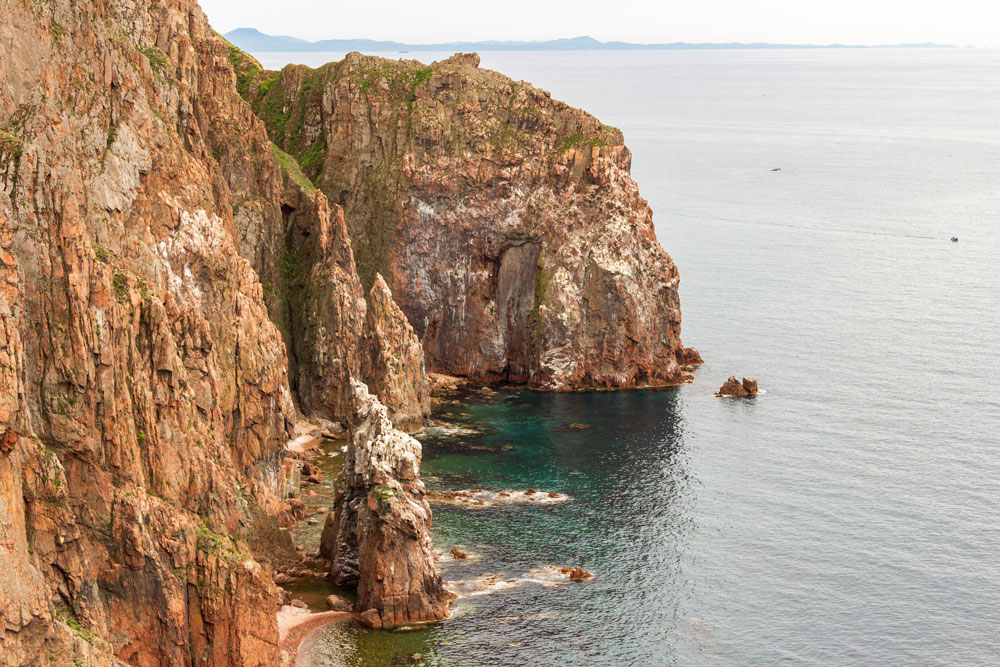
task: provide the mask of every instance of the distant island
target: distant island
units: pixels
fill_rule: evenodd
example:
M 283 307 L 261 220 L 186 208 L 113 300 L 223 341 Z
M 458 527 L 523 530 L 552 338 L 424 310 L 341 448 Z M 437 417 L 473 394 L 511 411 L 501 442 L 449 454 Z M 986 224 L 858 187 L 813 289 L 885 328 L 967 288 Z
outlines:
M 831 44 L 825 45 L 758 43 L 693 43 L 683 42 L 642 44 L 617 41 L 603 42 L 588 36 L 540 41 L 501 41 L 451 42 L 427 44 L 409 44 L 400 42 L 365 39 L 330 39 L 311 42 L 296 37 L 268 35 L 253 28 L 238 28 L 227 33 L 223 36 L 235 46 L 250 52 L 327 52 L 452 51 L 559 51 L 582 50 L 697 50 L 720 49 L 856 49 L 879 48 L 957 48 L 953 46 L 933 43 L 912 43 L 893 45 L 861 45 Z

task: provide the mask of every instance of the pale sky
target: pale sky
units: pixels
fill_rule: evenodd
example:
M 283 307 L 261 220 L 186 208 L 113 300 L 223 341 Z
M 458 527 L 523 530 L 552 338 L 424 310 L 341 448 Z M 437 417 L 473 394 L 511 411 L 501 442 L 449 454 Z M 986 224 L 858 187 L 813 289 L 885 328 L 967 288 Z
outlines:
M 932 42 L 980 46 L 1000 46 L 1000 0 L 577 0 L 558 2 L 542 0 L 500 0 L 485 2 L 470 0 L 200 0 L 215 29 L 223 33 L 238 27 L 253 27 L 269 34 L 288 35 L 310 40 L 329 38 L 366 38 L 418 43 L 488 40 L 535 40 L 588 35 L 604 41 L 657 42 L 702 42 L 843 43 L 860 44 Z

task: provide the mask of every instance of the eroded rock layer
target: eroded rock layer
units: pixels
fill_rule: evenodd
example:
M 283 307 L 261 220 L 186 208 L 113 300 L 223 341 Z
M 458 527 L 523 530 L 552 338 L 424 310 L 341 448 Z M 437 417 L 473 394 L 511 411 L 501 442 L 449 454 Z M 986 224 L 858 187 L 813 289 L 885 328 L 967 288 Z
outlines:
M 272 567 L 295 555 L 278 522 L 292 519 L 282 457 L 296 411 L 287 377 L 286 340 L 294 351 L 293 382 L 309 412 L 346 420 L 349 373 L 360 370 L 365 303 L 339 206 L 328 206 L 287 155 L 273 149 L 265 129 L 236 91 L 230 53 L 193 0 L 72 1 L 0 0 L 0 404 L 0 665 L 114 664 L 119 659 L 135 665 L 274 665 L 277 659 L 276 609 L 284 594 L 272 583 Z
M 477 67 L 478 57 L 467 53 L 427 66 L 414 61 L 392 61 L 354 54 L 318 69 L 290 65 L 280 73 L 259 71 L 242 89 L 277 144 L 300 159 L 308 177 L 343 208 L 363 284 L 370 286 L 381 272 L 422 342 L 429 370 L 474 378 L 519 381 L 550 389 L 674 384 L 683 378 L 676 356 L 682 353 L 677 269 L 655 238 L 651 211 L 629 174 L 631 157 L 619 131 L 529 85 Z
M 3 320 L 0 479 L 0 609 L 4 624 L 0 650 L 5 664 L 78 664 L 90 661 L 71 640 L 82 639 L 91 649 L 139 665 L 212 664 L 273 665 L 277 655 L 275 608 L 282 596 L 252 546 L 269 541 L 271 558 L 282 550 L 276 517 L 285 510 L 277 492 L 280 458 L 293 413 L 281 336 L 269 318 L 252 255 L 263 255 L 281 227 L 278 199 L 283 184 L 264 130 L 234 92 L 228 55 L 194 2 L 93 2 L 0 0 L 0 122 L 5 138 L 0 155 L 0 235 L 4 278 L 0 304 Z M 256 235 L 252 244 L 240 235 L 241 228 Z
M 354 409 L 343 473 L 338 483 L 335 511 L 329 516 L 324 530 L 325 552 L 331 557 L 331 580 L 340 585 L 357 586 L 357 610 L 366 624 L 375 627 L 387 627 L 442 619 L 448 615 L 447 605 L 452 596 L 445 590 L 435 565 L 430 535 L 431 513 L 419 475 L 421 448 L 419 441 L 393 427 L 386 409 L 362 382 L 354 381 L 352 385 Z

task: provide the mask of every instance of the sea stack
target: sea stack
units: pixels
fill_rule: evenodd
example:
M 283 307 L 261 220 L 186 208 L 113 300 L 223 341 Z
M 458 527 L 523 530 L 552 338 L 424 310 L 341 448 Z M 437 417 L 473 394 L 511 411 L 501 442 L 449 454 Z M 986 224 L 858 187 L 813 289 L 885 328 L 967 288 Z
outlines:
M 363 623 L 371 627 L 387 627 L 444 619 L 448 614 L 447 605 L 453 596 L 445 590 L 435 564 L 430 534 L 431 512 L 419 474 L 421 446 L 417 440 L 393 427 L 386 408 L 362 383 L 355 380 L 352 384 L 354 408 L 343 472 L 339 480 L 334 513 L 327 518 L 332 527 L 324 532 L 330 535 L 331 579 L 337 585 L 357 586 L 357 610 Z

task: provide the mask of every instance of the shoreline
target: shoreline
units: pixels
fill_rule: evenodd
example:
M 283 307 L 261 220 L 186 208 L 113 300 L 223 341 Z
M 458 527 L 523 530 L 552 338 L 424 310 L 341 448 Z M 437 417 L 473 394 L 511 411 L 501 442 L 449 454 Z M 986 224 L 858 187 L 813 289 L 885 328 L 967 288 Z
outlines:
M 297 664 L 299 647 L 304 639 L 313 632 L 331 623 L 355 620 L 354 612 L 338 611 L 312 612 L 289 605 L 283 605 L 276 614 L 279 632 L 279 654 L 281 667 L 293 667 Z

